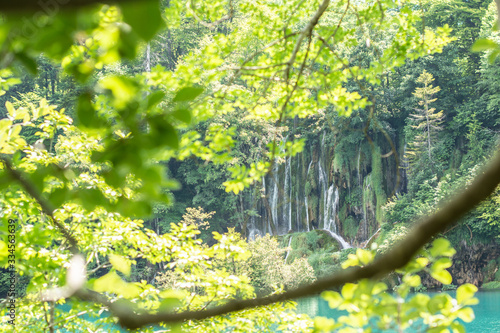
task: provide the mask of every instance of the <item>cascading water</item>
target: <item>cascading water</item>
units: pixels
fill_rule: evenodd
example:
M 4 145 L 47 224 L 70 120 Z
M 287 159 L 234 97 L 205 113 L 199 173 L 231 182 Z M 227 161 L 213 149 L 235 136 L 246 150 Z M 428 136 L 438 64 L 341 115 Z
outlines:
M 325 151 L 324 147 L 325 145 L 325 133 L 323 133 L 321 145 L 319 158 L 318 165 L 318 182 L 319 186 L 322 191 L 321 196 L 323 199 L 323 215 L 319 216 L 318 226 L 321 227 L 321 226 L 325 228 L 327 223 L 325 219 L 325 211 L 327 204 L 327 198 L 328 176 L 323 168 Z
M 338 188 L 334 187 L 334 183 L 328 188 L 327 199 L 327 204 L 325 208 L 324 215 L 325 225 L 325 229 L 329 230 L 335 233 L 337 232 L 337 227 L 335 221 L 337 211 L 339 202 L 339 197 Z
M 305 194 L 304 197 L 305 206 L 306 216 L 306 222 L 307 230 L 309 233 L 310 229 L 309 211 L 308 203 L 307 194 Z M 309 164 L 306 175 L 306 179 L 308 179 L 309 174 L 311 166 L 313 162 L 312 159 L 311 162 Z
M 296 176 L 297 184 L 295 193 L 296 195 L 295 201 L 296 213 L 296 218 L 297 228 L 296 230 L 300 232 L 300 231 L 304 230 L 301 227 L 301 210 L 302 206 L 300 204 L 299 198 L 300 178 Z M 297 166 L 296 175 L 300 175 L 300 163 L 297 163 Z
M 288 248 L 285 258 L 285 264 L 286 262 L 290 252 L 290 247 L 292 240 L 292 239 L 293 238 L 291 234 L 290 236 L 287 248 Z
M 361 151 L 361 144 L 358 150 L 357 167 L 358 184 L 361 188 L 362 184 L 362 177 L 360 165 Z
M 292 158 L 287 158 L 285 164 L 285 170 L 284 199 L 285 201 L 283 205 L 283 212 L 284 220 L 288 225 L 288 230 L 279 230 L 282 235 L 292 229 L 292 220 L 291 207 L 292 203 L 291 192 L 292 187 L 291 184 L 291 176 L 290 159 Z
M 262 236 L 261 232 L 260 231 L 256 226 L 255 216 L 251 216 L 250 218 L 250 222 L 248 226 L 248 239 L 252 241 L 255 240 L 256 236 Z
M 271 200 L 270 204 L 271 208 L 271 214 L 272 214 L 270 223 L 273 223 L 276 229 L 277 229 L 278 225 L 278 192 L 279 191 L 278 184 L 279 181 L 278 176 L 278 166 L 276 162 L 273 170 L 272 181 L 273 185 L 271 190 L 270 192 Z M 272 230 L 270 225 L 269 230 Z
M 409 167 L 409 164 L 408 159 L 406 155 L 407 146 L 405 143 L 403 150 L 403 154 L 400 160 L 399 173 L 400 171 L 400 183 L 398 187 L 397 193 L 401 191 L 406 192 L 407 180 L 407 171 Z
M 259 195 L 265 197 L 265 201 L 261 201 L 257 198 L 255 204 L 252 193 L 248 198 L 253 204 L 261 218 L 257 215 L 249 217 L 247 228 L 249 241 L 259 235 L 272 234 L 284 235 L 290 231 L 298 232 L 311 230 L 311 223 L 315 223 L 315 228 L 325 230 L 345 248 L 351 247 L 338 233 L 338 216 L 340 200 L 339 189 L 334 181 L 329 178 L 329 149 L 325 146 L 326 136 L 323 132 L 317 156 L 313 151 L 311 159 L 304 164 L 303 156 L 299 155 L 295 157 L 288 157 L 281 163 L 276 159 L 271 172 L 268 176 L 262 178 L 262 189 Z M 358 176 L 361 177 L 360 164 L 360 150 L 358 154 Z M 279 146 L 280 150 L 284 150 L 286 139 Z M 312 190 L 305 193 L 305 186 Z M 301 173 L 306 179 L 300 178 Z M 293 170 L 297 172 L 292 177 Z
M 342 249 L 346 249 L 351 248 L 353 247 L 348 243 L 339 235 L 335 233 L 330 230 L 326 229 L 321 229 L 328 233 L 341 244 Z
M 378 228 L 376 232 L 366 241 L 364 248 L 366 248 L 370 242 L 373 238 L 374 237 L 381 231 L 381 228 Z

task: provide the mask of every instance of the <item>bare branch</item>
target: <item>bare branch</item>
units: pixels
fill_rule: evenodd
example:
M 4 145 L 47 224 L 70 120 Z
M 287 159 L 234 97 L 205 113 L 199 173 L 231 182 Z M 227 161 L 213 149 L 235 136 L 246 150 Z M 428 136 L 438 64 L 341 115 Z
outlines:
M 288 62 L 288 66 L 285 73 L 285 80 L 288 80 L 290 71 L 292 67 L 295 62 L 296 57 L 302 43 L 305 37 L 311 37 L 314 27 L 318 24 L 319 20 L 326 10 L 330 4 L 330 0 L 324 0 L 307 25 L 301 33 L 295 45 L 294 49 L 290 58 Z

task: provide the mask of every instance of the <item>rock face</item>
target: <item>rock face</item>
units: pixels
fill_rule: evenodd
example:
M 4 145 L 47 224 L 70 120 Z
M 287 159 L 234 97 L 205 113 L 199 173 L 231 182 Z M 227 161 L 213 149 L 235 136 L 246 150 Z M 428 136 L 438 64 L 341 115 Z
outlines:
M 468 244 L 464 241 L 459 246 L 454 247 L 458 251 L 453 258 L 453 265 L 449 270 L 453 278 L 453 284 L 458 286 L 467 283 L 480 287 L 485 283 L 489 282 L 494 280 L 496 275 L 500 276 L 497 272 L 498 270 L 498 261 L 500 261 L 500 245 L 496 244 Z M 441 284 L 427 275 L 422 277 L 422 284 L 430 289 L 443 287 Z

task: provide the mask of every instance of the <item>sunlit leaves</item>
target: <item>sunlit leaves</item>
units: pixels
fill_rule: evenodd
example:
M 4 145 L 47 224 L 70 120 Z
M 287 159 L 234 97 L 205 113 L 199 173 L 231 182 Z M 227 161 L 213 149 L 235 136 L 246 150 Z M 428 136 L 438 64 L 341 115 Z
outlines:
M 127 276 L 131 275 L 130 274 L 131 269 L 130 262 L 125 258 L 119 255 L 113 254 L 112 253 L 109 257 L 110 262 L 114 268 Z
M 451 246 L 451 244 L 447 239 L 441 238 L 439 238 L 434 241 L 433 241 L 431 249 L 429 251 L 430 255 L 434 257 L 435 258 L 441 256 L 445 256 L 449 257 L 453 256 L 456 252 Z
M 421 251 L 419 257 L 412 260 L 399 272 L 402 276 L 400 283 L 395 289 L 393 293 L 386 292 L 388 286 L 383 282 L 363 280 L 356 284 L 348 283 L 343 286 L 340 293 L 331 291 L 323 292 L 322 297 L 328 301 L 330 307 L 341 310 L 346 310 L 348 315 L 342 316 L 338 319 L 339 327 L 347 331 L 359 328 L 366 328 L 375 325 L 384 330 L 404 330 L 410 327 L 416 320 L 422 320 L 428 332 L 440 332 L 451 327 L 457 332 L 463 332 L 463 327 L 456 319 L 461 319 L 466 322 L 470 322 L 475 317 L 472 309 L 466 306 L 477 304 L 477 299 L 473 297 L 477 289 L 474 285 L 466 284 L 458 288 L 456 301 L 446 293 L 438 294 L 432 297 L 421 293 L 410 294 L 411 288 L 418 288 L 421 284 L 421 271 L 427 271 L 435 279 L 446 284 L 451 283 L 451 276 L 447 270 L 451 265 L 450 258 L 455 252 L 446 239 L 436 239 L 429 251 Z M 348 259 L 343 263 L 343 267 L 362 265 L 371 262 L 374 252 L 358 249 L 355 254 L 349 254 Z M 369 325 L 366 318 L 371 318 Z
M 478 303 L 478 299 L 473 297 L 478 290 L 479 289 L 477 287 L 471 284 L 463 284 L 457 288 L 457 293 L 456 298 L 458 303 L 462 305 L 474 305 Z

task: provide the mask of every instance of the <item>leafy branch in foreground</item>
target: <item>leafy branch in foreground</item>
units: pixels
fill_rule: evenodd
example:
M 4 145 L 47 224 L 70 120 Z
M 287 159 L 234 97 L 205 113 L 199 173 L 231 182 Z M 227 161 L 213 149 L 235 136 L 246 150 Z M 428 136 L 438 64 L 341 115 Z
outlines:
M 419 222 L 408 235 L 392 249 L 365 266 L 345 269 L 331 277 L 282 293 L 260 298 L 236 301 L 231 301 L 224 305 L 209 309 L 176 313 L 160 311 L 156 313 L 139 314 L 133 308 L 123 304 L 116 304 L 110 302 L 100 294 L 86 289 L 78 290 L 75 295 L 84 300 L 105 304 L 119 320 L 122 326 L 132 329 L 156 323 L 174 323 L 189 320 L 200 320 L 246 309 L 317 294 L 325 290 L 363 279 L 372 278 L 379 278 L 392 271 L 401 268 L 409 262 L 418 251 L 436 235 L 455 223 L 464 215 L 489 196 L 496 188 L 500 182 L 500 156 L 497 157 L 487 166 L 483 173 L 476 178 L 463 193 L 457 195 L 435 213 Z
M 74 291 L 75 295 L 100 311 L 108 307 L 124 327 L 135 328 L 156 323 L 176 323 L 205 319 L 318 293 L 324 290 L 366 278 L 377 278 L 403 266 L 434 236 L 454 223 L 494 191 L 500 181 L 500 156 L 469 187 L 434 214 L 420 222 L 406 238 L 394 248 L 364 267 L 350 268 L 328 278 L 278 294 L 265 297 L 221 302 L 217 307 L 210 297 L 195 311 L 176 312 L 158 306 L 157 290 L 146 282 L 123 282 L 118 272 L 129 278 L 131 264 L 143 259 L 152 264 L 168 262 L 180 237 L 159 234 L 145 228 L 142 220 L 130 220 L 128 216 L 149 214 L 154 200 L 170 202 L 164 190 L 174 188 L 173 182 L 167 180 L 163 160 L 199 157 L 204 161 L 233 162 L 230 154 L 235 130 L 218 124 L 210 124 L 204 136 L 190 126 L 224 113 L 239 112 L 246 119 L 263 119 L 271 124 L 282 124 L 286 119 L 303 118 L 328 110 L 347 116 L 354 110 L 361 110 L 374 103 L 347 84 L 364 81 L 374 86 L 380 84 L 384 74 L 402 65 L 407 60 L 438 52 L 450 41 L 448 27 L 420 32 L 418 16 L 411 11 L 412 4 L 382 1 L 360 7 L 348 1 L 332 2 L 325 0 L 312 2 L 296 1 L 278 7 L 271 3 L 257 4 L 253 1 L 235 2 L 235 13 L 249 13 L 234 24 L 234 33 L 209 35 L 199 52 L 185 57 L 174 73 L 159 67 L 133 77 L 108 73 L 94 85 L 88 81 L 105 66 L 111 66 L 119 59 L 134 58 L 141 41 L 147 41 L 164 24 L 157 1 L 147 1 L 147 6 L 104 6 L 81 14 L 48 16 L 32 39 L 14 34 L 21 25 L 10 15 L 2 25 L 2 37 L 7 41 L 1 57 L 9 66 L 14 59 L 37 71 L 31 53 L 43 53 L 62 63 L 62 67 L 78 81 L 88 85 L 78 99 L 76 108 L 82 132 L 76 131 L 71 141 L 69 133 L 61 134 L 68 125 L 52 126 L 54 119 L 47 118 L 43 126 L 50 129 L 51 142 L 59 134 L 57 152 L 38 151 L 19 139 L 20 125 L 2 121 L 2 152 L 7 155 L 0 185 L 7 189 L 0 197 L 6 209 L 1 219 L 17 218 L 20 222 L 19 233 L 23 241 L 17 254 L 23 259 L 21 274 L 32 275 L 27 301 L 32 301 L 41 290 L 61 286 L 66 265 L 74 263 L 69 252 L 82 252 L 87 264 L 99 270 L 101 260 L 108 257 L 113 267 L 110 273 Z M 227 189 L 236 193 L 265 175 L 274 165 L 277 130 L 272 144 L 262 151 L 266 161 L 234 168 L 234 180 L 227 183 Z M 358 41 L 386 29 L 393 35 L 385 36 L 389 46 L 381 51 L 369 37 L 365 46 Z M 364 65 L 348 56 L 360 49 L 379 54 L 376 60 Z M 185 13 L 177 10 L 182 1 L 169 1 L 168 12 L 182 25 Z M 303 140 L 287 146 L 289 157 L 303 148 Z M 55 304 L 51 302 L 53 312 L 46 311 L 47 325 L 53 331 Z M 217 1 L 209 17 L 216 17 L 225 2 Z M 144 292 L 139 308 L 131 304 Z M 224 65 L 237 72 L 233 78 Z M 128 301 L 116 300 L 121 292 Z M 439 278 L 448 278 L 442 269 Z M 85 154 L 83 164 L 77 154 Z M 53 233 L 53 223 L 61 233 Z M 72 1 L 73 6 L 85 1 Z M 143 15 L 135 16 L 135 8 Z M 239 40 L 247 41 L 243 48 Z

